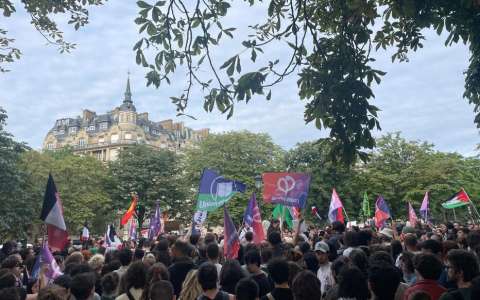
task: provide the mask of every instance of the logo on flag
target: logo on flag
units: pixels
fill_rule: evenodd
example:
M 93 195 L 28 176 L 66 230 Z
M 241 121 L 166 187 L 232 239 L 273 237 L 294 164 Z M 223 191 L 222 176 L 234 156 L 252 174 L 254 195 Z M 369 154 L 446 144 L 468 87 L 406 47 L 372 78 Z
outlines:
M 308 193 L 311 176 L 304 173 L 290 173 L 283 172 L 279 173 L 265 173 L 261 175 L 264 183 L 264 189 L 263 198 L 266 203 L 280 204 L 302 208 L 305 206 Z
M 227 202 L 238 192 L 244 193 L 246 185 L 238 181 L 227 179 L 210 169 L 204 169 L 201 177 L 198 197 L 197 202 L 197 210 L 204 211 L 213 211 Z

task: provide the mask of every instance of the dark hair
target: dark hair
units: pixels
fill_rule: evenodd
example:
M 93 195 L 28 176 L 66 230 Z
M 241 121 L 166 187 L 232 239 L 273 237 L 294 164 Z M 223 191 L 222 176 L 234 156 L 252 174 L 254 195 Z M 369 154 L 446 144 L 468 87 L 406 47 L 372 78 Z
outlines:
M 247 233 L 246 231 L 245 238 L 247 242 L 251 242 L 252 241 L 254 236 L 253 237 L 253 232 L 249 231 Z
M 343 237 L 344 245 L 346 248 L 351 247 L 355 247 L 359 246 L 358 241 L 358 233 L 353 231 L 346 231 Z
M 442 251 L 442 243 L 436 240 L 434 240 L 430 239 L 425 241 L 420 244 L 420 249 L 424 250 L 422 249 L 428 250 L 433 254 L 437 255 L 441 255 Z
M 345 227 L 344 223 L 343 223 L 339 221 L 334 221 L 331 225 L 332 229 L 337 232 L 339 233 L 343 233 L 345 231 Z
M 3 260 L 1 264 L 1 268 L 13 269 L 14 268 L 21 265 L 20 259 L 15 255 L 9 255 L 8 257 Z
M 301 272 L 297 274 L 293 281 L 291 289 L 295 300 L 302 300 L 319 299 L 319 295 L 321 294 L 321 285 L 319 280 L 315 274 L 307 270 Z
M 121 265 L 120 261 L 116 260 L 114 260 L 109 263 L 104 265 L 102 268 L 101 274 L 102 276 L 111 272 L 118 270 L 121 266 Z
M 197 245 L 201 236 L 199 235 L 201 234 L 196 233 L 192 233 L 190 236 L 189 240 L 190 244 L 195 246 L 196 245 Z
M 476 276 L 471 282 L 471 299 L 480 299 L 480 276 Z
M 288 285 L 291 287 L 295 278 L 299 273 L 303 271 L 303 269 L 296 263 L 292 261 L 287 261 L 289 269 L 288 274 L 289 276 L 288 281 Z
M 54 279 L 53 283 L 57 285 L 66 289 L 69 289 L 71 285 L 72 277 L 68 275 L 64 274 L 65 275 L 61 275 Z
M 463 281 L 468 282 L 478 275 L 479 271 L 478 260 L 474 254 L 465 250 L 458 249 L 454 249 L 449 252 L 447 256 L 447 260 L 449 261 L 454 271 L 458 272 L 463 270 Z
M 432 300 L 432 297 L 427 292 L 420 290 L 418 290 L 410 295 L 408 299 L 411 300 Z M 470 299 L 474 299 L 476 298 L 472 298 Z
M 365 276 L 366 277 L 368 273 L 368 260 L 367 256 L 363 250 L 359 249 L 353 249 L 350 253 L 349 258 L 353 266 L 355 266 L 360 269 Z
M 86 263 L 82 263 L 80 264 L 73 264 L 69 265 L 71 266 L 69 274 L 72 277 L 78 274 L 85 273 L 93 272 L 94 270 Z
M 163 300 L 169 300 L 173 299 L 174 294 L 175 296 L 173 285 L 169 281 L 165 280 L 161 280 L 152 284 L 152 285 L 149 290 L 149 295 L 148 299 Z
M 418 272 L 424 279 L 438 280 L 443 270 L 443 266 L 442 263 L 437 256 L 430 254 L 424 254 L 420 253 L 422 254 L 418 254 L 414 257 L 413 264 L 414 262 L 414 267 Z
M 16 300 L 20 300 L 22 299 L 20 289 L 13 287 L 9 287 L 11 288 L 5 288 L 0 290 L 0 299 Z
M 280 232 L 276 231 L 272 231 L 268 236 L 268 241 L 274 246 L 281 244 L 282 242 L 281 236 Z
M 180 240 L 176 240 L 173 246 L 173 248 L 177 251 L 178 251 L 181 255 L 186 257 L 190 256 L 191 252 L 191 249 L 188 243 L 184 242 Z
M 311 271 L 315 273 L 317 272 L 319 267 L 319 263 L 317 258 L 314 252 L 310 251 L 306 253 L 305 253 L 303 258 L 305 266 L 306 269 Z
M 415 255 L 411 252 L 405 251 L 400 258 L 404 265 L 406 269 L 410 274 L 415 272 L 414 264 L 414 257 Z
M 305 254 L 309 252 L 311 248 L 309 243 L 307 242 L 300 242 L 298 245 L 299 248 L 303 255 L 304 254 Z
M 37 300 L 62 300 L 64 299 L 60 293 L 62 288 L 63 287 L 52 285 L 47 287 L 40 289 L 37 296 Z
M 389 264 L 393 266 L 394 264 L 394 262 L 391 256 L 388 252 L 384 251 L 377 251 L 373 253 L 372 253 L 369 258 L 369 265 L 372 265 L 378 262 L 384 262 Z
M 217 244 L 215 243 L 211 243 L 207 245 L 206 250 L 206 254 L 208 259 L 218 259 L 219 257 L 219 248 Z
M 0 289 L 12 287 L 15 287 L 16 279 L 16 277 L 12 271 L 9 270 L 11 269 L 2 268 L 4 269 L 0 269 Z
M 258 266 L 262 265 L 261 264 L 261 259 L 260 252 L 256 249 L 252 249 L 247 252 L 245 256 L 245 263 L 248 264 L 255 264 Z
M 348 265 L 349 261 L 349 260 L 347 257 L 343 256 L 339 256 L 338 258 L 334 260 L 330 267 L 333 276 L 336 282 L 338 282 L 338 277 L 341 271 L 344 267 Z
M 273 255 L 273 252 L 271 248 L 269 247 L 262 247 L 260 251 L 262 263 L 265 264 L 267 264 L 269 262 Z
M 347 298 L 353 298 L 357 300 L 367 300 L 369 297 L 369 292 L 368 287 L 365 276 L 362 271 L 358 268 L 354 266 L 347 266 L 343 268 L 342 267 L 339 277 L 338 297 Z
M 403 249 L 401 242 L 397 240 L 393 240 L 391 243 L 391 255 L 394 261 L 396 261 L 397 257 L 402 253 Z
M 478 230 L 473 230 L 467 234 L 467 242 L 468 246 L 472 249 L 479 245 L 480 245 L 480 231 Z
M 84 300 L 88 299 L 92 292 L 95 286 L 95 274 L 92 272 L 88 273 L 81 273 L 73 277 L 71 282 L 70 289 L 71 294 L 73 294 L 77 300 Z
M 116 291 L 120 280 L 119 276 L 117 272 L 111 272 L 103 276 L 101 280 L 101 284 L 102 290 L 105 295 L 110 295 L 115 294 Z
M 206 234 L 204 238 L 204 244 L 207 245 L 208 245 L 209 243 L 216 242 L 216 238 L 215 234 L 214 234 L 210 232 L 206 233 Z
M 214 289 L 217 287 L 217 281 L 218 277 L 217 270 L 216 266 L 212 263 L 206 262 L 201 265 L 197 273 L 198 279 L 198 281 L 200 285 L 204 291 Z
M 248 300 L 255 299 L 259 297 L 259 287 L 257 283 L 253 280 L 249 278 L 242 278 L 237 284 L 235 288 L 235 295 L 237 300 Z
M 368 246 L 369 242 L 371 241 L 373 236 L 371 231 L 369 230 L 362 230 L 358 232 L 358 237 L 357 235 L 359 245 L 366 246 Z
M 374 293 L 377 300 L 387 300 L 394 299 L 395 294 L 397 289 L 400 282 L 401 277 L 398 270 L 392 265 L 383 261 L 379 261 L 374 264 L 370 266 L 369 270 L 368 279 L 372 292 Z
M 118 254 L 118 258 L 122 266 L 127 266 L 131 263 L 133 254 L 131 250 L 127 248 L 123 248 L 125 249 L 120 250 Z
M 128 290 L 132 287 L 136 288 L 137 289 L 144 288 L 146 284 L 146 279 L 147 267 L 140 261 L 138 261 L 131 264 L 124 275 L 125 277 L 125 284 L 126 290 Z
M 268 272 L 274 283 L 279 284 L 285 283 L 288 282 L 289 274 L 289 268 L 288 264 L 286 260 L 282 258 L 274 258 L 269 262 L 267 267 L 268 271 Z
M 406 247 L 417 247 L 418 242 L 417 237 L 415 234 L 406 234 L 404 239 L 404 243 Z
M 240 264 L 237 260 L 227 260 L 223 265 L 219 276 L 220 280 L 219 281 L 221 286 L 223 290 L 233 295 L 235 291 L 235 286 L 238 281 L 245 277 L 243 270 Z
M 134 259 L 135 260 L 139 260 L 143 259 L 144 255 L 145 255 L 145 251 L 143 249 L 137 248 L 134 251 L 133 255 Z

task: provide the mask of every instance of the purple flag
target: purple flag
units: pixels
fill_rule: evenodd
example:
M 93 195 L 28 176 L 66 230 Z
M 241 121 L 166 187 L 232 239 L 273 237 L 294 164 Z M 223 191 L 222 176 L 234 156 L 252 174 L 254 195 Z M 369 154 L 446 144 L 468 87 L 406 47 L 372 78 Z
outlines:
M 41 259 L 42 263 L 47 265 L 48 266 L 47 270 L 45 274 L 47 278 L 52 279 L 54 279 L 63 274 L 60 269 L 60 268 L 56 262 L 47 245 L 45 243 L 41 250 Z
M 428 190 L 425 194 L 424 198 L 421 205 L 420 212 L 421 215 L 423 219 L 427 221 L 428 219 L 428 207 L 429 203 Z
M 227 210 L 226 206 L 224 206 L 224 256 L 228 259 L 233 259 L 237 258 L 240 247 L 240 242 L 238 234 L 234 224 Z
M 155 239 L 158 235 L 160 233 L 161 227 L 161 213 L 159 205 L 159 204 L 158 200 L 156 203 L 156 207 L 154 215 L 153 214 L 150 220 L 149 233 L 149 239 Z

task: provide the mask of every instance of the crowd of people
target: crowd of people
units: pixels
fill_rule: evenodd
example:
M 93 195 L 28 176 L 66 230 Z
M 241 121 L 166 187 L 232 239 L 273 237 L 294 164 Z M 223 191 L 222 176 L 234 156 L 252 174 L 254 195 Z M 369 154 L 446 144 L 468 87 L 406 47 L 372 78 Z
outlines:
M 320 299 L 367 300 L 457 300 L 480 299 L 480 279 L 478 256 L 480 252 L 480 229 L 453 223 L 437 225 L 418 224 L 414 227 L 394 223 L 379 230 L 368 228 L 345 228 L 344 224 L 336 222 L 322 229 L 311 226 L 304 232 L 296 232 L 290 236 L 283 231 L 277 222 L 272 221 L 267 233 L 267 239 L 259 244 L 253 243 L 253 232 L 246 232 L 242 237 L 241 245 L 236 259 L 225 259 L 223 255 L 223 236 L 212 233 L 178 236 L 166 233 L 159 235 L 155 240 L 141 239 L 137 242 L 128 242 L 117 248 L 108 248 L 100 238 L 82 249 L 69 248 L 52 254 L 62 273 L 54 278 L 47 277 L 45 265 L 38 276 L 33 275 L 36 258 L 39 254 L 40 245 L 19 248 L 14 240 L 4 242 L 0 254 L 0 300 L 36 299 L 41 300 L 73 299 L 78 300 L 114 299 L 119 300 L 221 300 L 225 299 L 300 300 Z

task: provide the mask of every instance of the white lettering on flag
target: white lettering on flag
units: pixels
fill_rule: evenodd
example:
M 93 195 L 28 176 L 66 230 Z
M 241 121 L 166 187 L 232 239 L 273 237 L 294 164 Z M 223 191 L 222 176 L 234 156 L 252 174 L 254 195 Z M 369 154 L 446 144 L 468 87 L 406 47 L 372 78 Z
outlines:
M 219 197 L 225 197 L 231 194 L 233 190 L 233 183 L 231 182 L 226 182 L 222 183 L 217 183 L 217 188 L 216 195 Z

